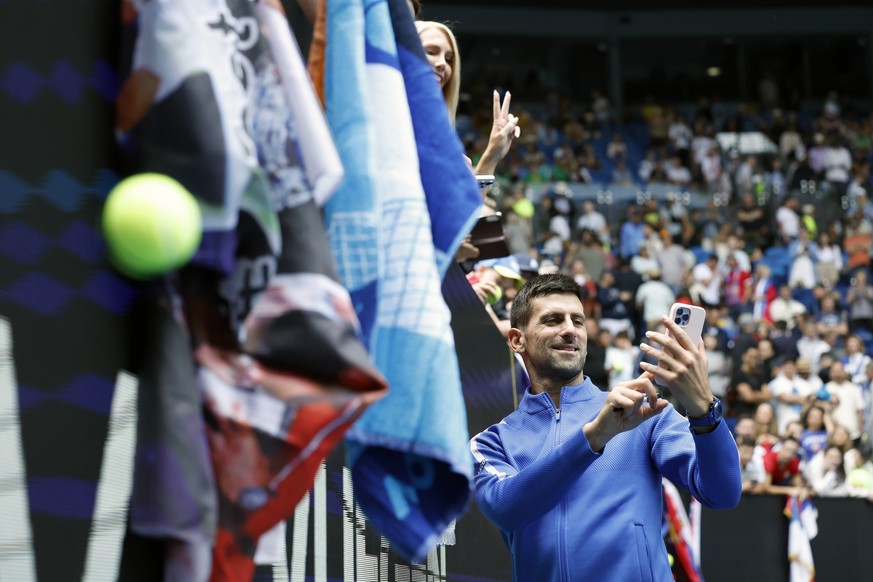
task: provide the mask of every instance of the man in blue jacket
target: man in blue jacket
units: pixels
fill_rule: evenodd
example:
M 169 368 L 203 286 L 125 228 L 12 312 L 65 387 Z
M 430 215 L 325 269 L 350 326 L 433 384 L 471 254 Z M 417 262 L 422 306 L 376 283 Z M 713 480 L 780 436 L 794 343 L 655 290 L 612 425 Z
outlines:
M 647 338 L 664 349 L 642 344 L 641 349 L 660 364 L 641 363 L 643 374 L 605 394 L 582 373 L 588 346 L 580 288 L 571 277 L 557 274 L 538 276 L 525 285 L 513 302 L 508 340 L 513 350 L 522 355 L 531 383 L 517 410 L 470 441 L 476 462 L 476 500 L 483 514 L 499 528 L 512 554 L 513 577 L 518 581 L 673 581 L 662 537 L 662 476 L 687 489 L 706 506 L 726 509 L 738 504 L 742 489 L 737 447 L 721 415 L 721 404 L 708 387 L 707 359 L 702 344 L 694 346 L 686 333 L 666 316 L 662 320 L 670 335 L 649 331 Z M 656 377 L 666 384 L 689 416 L 684 418 L 665 399 L 660 399 L 652 382 Z

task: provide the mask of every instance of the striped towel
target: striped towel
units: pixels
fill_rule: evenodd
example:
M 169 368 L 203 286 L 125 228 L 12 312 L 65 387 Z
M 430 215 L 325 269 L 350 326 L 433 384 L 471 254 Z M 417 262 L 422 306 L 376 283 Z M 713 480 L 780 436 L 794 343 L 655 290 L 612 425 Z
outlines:
M 373 359 L 390 384 L 389 395 L 369 409 L 347 434 L 346 442 L 357 500 L 365 513 L 399 553 L 413 559 L 421 558 L 468 503 L 472 462 L 466 449 L 467 426 L 449 313 L 440 291 L 441 266 L 476 215 L 481 199 L 461 154 L 460 143 L 451 126 L 431 71 L 423 73 L 426 61 L 405 0 L 327 0 L 324 88 L 327 114 L 346 173 L 346 179 L 325 207 L 330 239 L 343 283 L 350 291 Z M 432 212 L 423 184 L 426 172 L 442 172 L 443 209 Z M 435 250 L 432 226 L 439 221 L 443 251 Z M 429 122 L 430 142 L 426 148 L 419 136 Z M 440 164 L 420 163 L 420 152 L 426 152 L 431 161 L 440 158 Z

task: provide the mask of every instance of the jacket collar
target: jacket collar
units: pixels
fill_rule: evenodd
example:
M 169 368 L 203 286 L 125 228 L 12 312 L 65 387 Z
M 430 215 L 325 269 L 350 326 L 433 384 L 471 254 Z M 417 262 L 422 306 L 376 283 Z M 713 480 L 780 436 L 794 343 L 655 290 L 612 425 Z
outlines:
M 591 399 L 601 392 L 591 381 L 588 376 L 584 376 L 582 383 L 574 385 L 564 386 L 561 390 L 561 401 L 565 404 Z M 531 414 L 535 414 L 543 411 L 547 411 L 551 413 L 555 412 L 555 406 L 550 396 L 544 392 L 537 394 L 533 394 L 529 385 L 522 400 L 519 404 L 519 410 Z

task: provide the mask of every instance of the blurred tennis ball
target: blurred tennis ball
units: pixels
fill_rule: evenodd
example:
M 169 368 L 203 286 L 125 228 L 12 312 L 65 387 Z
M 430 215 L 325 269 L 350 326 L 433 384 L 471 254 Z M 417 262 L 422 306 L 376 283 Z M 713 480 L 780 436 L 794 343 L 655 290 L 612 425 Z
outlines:
M 534 215 L 535 209 L 531 201 L 525 198 L 522 198 L 515 202 L 512 207 L 513 211 L 520 216 L 524 218 L 529 218 Z
M 110 193 L 103 210 L 102 228 L 109 247 L 111 262 L 123 273 L 133 278 L 144 279 L 163 274 L 181 267 L 189 261 L 199 246 L 202 232 L 201 214 L 197 201 L 180 183 L 166 175 L 154 173 L 143 173 L 126 178 L 117 184 Z

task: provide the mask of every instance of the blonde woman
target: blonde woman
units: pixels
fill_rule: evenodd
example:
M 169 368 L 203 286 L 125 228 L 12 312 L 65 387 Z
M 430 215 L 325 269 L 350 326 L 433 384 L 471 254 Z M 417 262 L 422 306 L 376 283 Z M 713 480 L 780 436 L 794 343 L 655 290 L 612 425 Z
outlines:
M 450 119 L 454 125 L 459 101 L 461 72 L 461 62 L 456 39 L 452 31 L 442 23 L 431 21 L 416 21 L 415 24 L 428 59 L 432 66 L 445 100 Z M 508 152 L 514 138 L 519 137 L 518 117 L 509 113 L 511 94 L 507 91 L 502 102 L 496 89 L 493 93 L 493 111 L 494 119 L 487 147 L 473 172 L 477 174 L 493 174 L 498 164 Z

